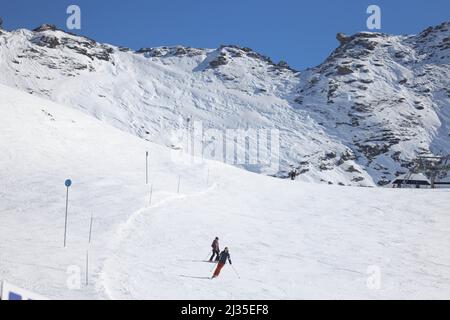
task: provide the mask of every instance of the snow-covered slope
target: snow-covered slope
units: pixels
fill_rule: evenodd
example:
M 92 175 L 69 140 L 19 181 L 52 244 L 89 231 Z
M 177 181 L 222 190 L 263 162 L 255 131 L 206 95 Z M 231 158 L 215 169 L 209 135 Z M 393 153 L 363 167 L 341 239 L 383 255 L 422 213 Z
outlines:
M 74 299 L 95 298 L 189 298 L 194 299 L 339 298 L 450 298 L 450 239 L 449 190 L 382 189 L 332 186 L 309 183 L 295 183 L 249 172 L 218 162 L 208 161 L 191 163 L 189 157 L 184 162 L 174 155 L 174 151 L 113 128 L 85 114 L 0 84 L 0 278 L 52 298 Z M 241 276 L 239 280 L 228 264 L 215 281 L 204 279 L 211 275 L 211 264 L 202 262 L 209 254 L 210 242 L 216 236 L 221 237 L 221 247 L 229 246 L 234 266 Z M 63 249 L 65 192 L 64 181 L 71 177 L 74 183 L 70 190 L 67 249 Z M 154 184 L 151 204 L 149 186 L 145 185 L 145 153 L 148 149 L 150 153 L 150 181 Z M 69 290 L 68 283 L 72 285 L 78 269 L 83 283 L 80 290 Z M 89 247 L 89 286 L 84 286 L 85 258 Z M 380 289 L 375 288 L 369 271 L 380 271 Z M 94 217 L 92 244 L 87 246 L 91 213 Z
M 202 121 L 205 129 L 262 128 L 280 130 L 281 166 L 279 172 L 271 172 L 260 166 L 240 165 L 250 170 L 270 174 L 285 175 L 290 166 L 298 167 L 301 174 L 299 180 L 370 186 L 384 183 L 405 171 L 411 161 L 417 154 L 432 153 L 450 153 L 449 134 L 449 23 L 444 23 L 414 36 L 392 36 L 374 33 L 360 33 L 353 36 L 337 35 L 341 44 L 324 63 L 315 68 L 296 73 L 284 62 L 276 63 L 250 49 L 236 46 L 223 46 L 217 49 L 198 49 L 179 46 L 175 47 L 145 48 L 133 53 L 129 49 L 98 43 L 93 40 L 59 31 L 51 26 L 45 25 L 35 30 L 0 31 L 0 83 L 27 91 L 76 108 L 107 122 L 122 130 L 164 145 L 172 145 L 167 131 L 185 126 L 188 118 Z M 212 137 L 205 137 L 206 142 L 210 142 Z

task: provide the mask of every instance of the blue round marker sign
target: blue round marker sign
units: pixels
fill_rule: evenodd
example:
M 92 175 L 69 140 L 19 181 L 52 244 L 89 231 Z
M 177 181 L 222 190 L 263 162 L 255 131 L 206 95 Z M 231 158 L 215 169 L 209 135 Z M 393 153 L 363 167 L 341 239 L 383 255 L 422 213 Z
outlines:
M 72 183 L 73 182 L 69 179 L 68 178 L 65 182 L 65 186 L 68 187 L 70 187 Z

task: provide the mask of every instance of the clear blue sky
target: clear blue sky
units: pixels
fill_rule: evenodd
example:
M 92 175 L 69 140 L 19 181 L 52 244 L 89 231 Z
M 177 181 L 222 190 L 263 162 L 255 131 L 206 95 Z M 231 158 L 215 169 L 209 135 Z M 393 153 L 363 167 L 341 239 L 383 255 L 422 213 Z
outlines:
M 131 0 L 125 1 L 75 0 L 71 1 L 61 0 L 26 1 L 22 0 L 2 0 L 0 6 L 0 16 L 4 18 L 4 29 L 34 28 L 43 23 L 55 24 L 62 29 L 66 28 L 66 7 L 71 4 L 78 4 L 82 11 L 82 29 L 74 32 L 93 38 L 98 41 L 137 49 L 144 47 L 179 44 L 196 47 L 216 48 L 221 44 L 235 44 L 252 48 L 271 57 L 274 61 L 285 60 L 293 67 L 299 70 L 314 66 L 323 61 L 338 44 L 334 37 L 338 31 L 350 34 L 366 29 L 367 9 L 368 4 L 378 4 L 382 11 L 382 27 L 381 32 L 399 34 L 417 33 L 429 26 L 450 20 L 450 0 L 389 0 L 383 1 L 367 0 L 311 0 L 307 1 L 293 0 L 222 0 Z

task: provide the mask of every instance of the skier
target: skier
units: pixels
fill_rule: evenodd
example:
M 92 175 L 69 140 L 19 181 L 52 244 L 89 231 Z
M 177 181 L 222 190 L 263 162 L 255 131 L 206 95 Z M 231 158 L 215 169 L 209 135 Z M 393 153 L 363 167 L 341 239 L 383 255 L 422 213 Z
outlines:
M 211 248 L 212 246 L 212 255 L 209 261 L 212 262 L 214 258 L 215 255 L 216 257 L 216 261 L 220 260 L 219 259 L 220 248 L 219 247 L 219 239 L 217 236 L 212 243 Z
M 217 266 L 212 277 L 212 279 L 218 277 L 227 260 L 229 261 L 230 265 L 232 265 L 232 263 L 229 252 L 228 247 L 225 247 L 224 251 L 221 252 L 219 257 L 219 261 Z
M 296 169 L 292 169 L 289 173 L 289 178 L 290 176 L 291 180 L 295 180 L 296 176 L 298 175 L 298 171 Z

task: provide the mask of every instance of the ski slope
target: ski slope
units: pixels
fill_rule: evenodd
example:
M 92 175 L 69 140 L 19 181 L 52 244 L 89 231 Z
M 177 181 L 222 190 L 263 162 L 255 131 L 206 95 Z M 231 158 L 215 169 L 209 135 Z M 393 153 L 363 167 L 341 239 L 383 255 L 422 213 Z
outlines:
M 344 187 L 292 182 L 256 174 L 213 161 L 194 163 L 178 158 L 174 151 L 123 132 L 78 111 L 5 86 L 0 86 L 0 278 L 53 299 L 308 299 L 313 298 L 349 299 L 353 298 L 376 299 L 450 299 L 450 215 L 449 190 L 416 190 Z M 233 264 L 241 278 L 227 264 L 217 280 L 209 280 L 212 264 L 202 262 L 210 252 L 210 243 L 216 235 L 220 237 L 221 248 L 229 246 Z M 64 181 L 68 177 L 74 181 L 70 193 L 67 248 L 63 248 L 65 195 Z M 376 289 L 366 284 L 374 265 L 380 272 L 380 287 Z M 145 153 L 149 150 L 149 177 L 154 186 L 150 205 L 150 186 L 145 184 Z M 70 288 L 74 268 L 80 272 L 81 289 Z M 89 248 L 89 285 L 84 284 L 86 255 Z M 94 217 L 92 243 L 87 244 L 91 213 Z

